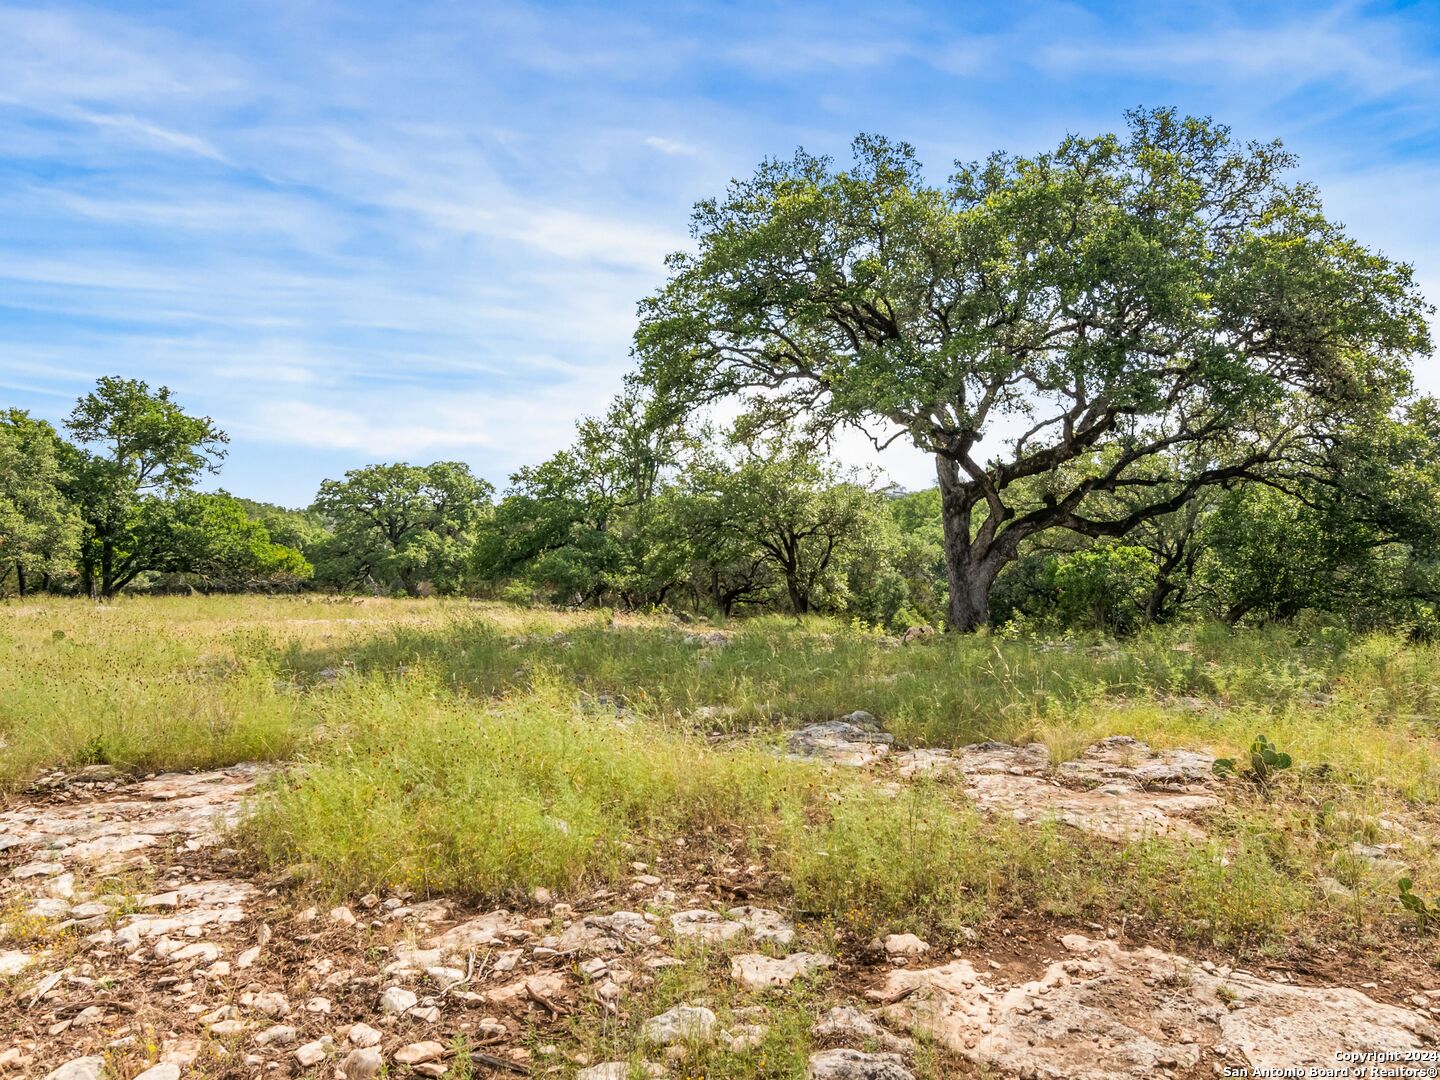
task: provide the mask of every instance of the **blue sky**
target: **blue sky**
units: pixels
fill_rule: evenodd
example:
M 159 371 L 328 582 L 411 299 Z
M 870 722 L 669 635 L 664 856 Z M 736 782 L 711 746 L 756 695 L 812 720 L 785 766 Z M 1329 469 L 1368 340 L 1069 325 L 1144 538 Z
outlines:
M 213 415 L 233 438 L 220 484 L 237 493 L 304 505 L 322 479 L 375 460 L 464 459 L 492 482 L 568 443 L 576 416 L 601 410 L 627 368 L 635 302 L 662 280 L 662 255 L 686 244 L 688 207 L 769 156 L 805 148 L 842 156 L 858 130 L 910 140 L 938 179 L 956 158 L 1048 148 L 1066 133 L 1116 129 L 1127 106 L 1171 104 L 1227 122 L 1243 137 L 1284 138 L 1336 216 L 1364 241 L 1415 264 L 1428 297 L 1440 296 L 1440 1 L 1378 5 L 750 3 L 564 4 L 347 2 L 10 4 L 0 6 L 0 401 L 57 420 L 100 374 L 120 373 L 170 385 L 186 407 Z M 888 451 L 882 464 L 911 487 L 930 482 L 929 464 L 912 452 Z M 1440 392 L 1435 362 L 1420 371 L 1422 385 Z

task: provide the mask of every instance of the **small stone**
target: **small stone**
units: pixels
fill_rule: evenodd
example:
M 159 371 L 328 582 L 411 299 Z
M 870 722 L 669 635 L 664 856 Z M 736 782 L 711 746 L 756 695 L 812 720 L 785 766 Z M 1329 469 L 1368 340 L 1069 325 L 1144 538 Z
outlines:
M 88 1056 L 72 1059 L 68 1061 L 47 1075 L 46 1080 L 101 1080 L 104 1068 L 104 1058 L 97 1056 Z
M 374 1047 L 353 1049 L 342 1062 L 341 1070 L 347 1080 L 373 1080 L 378 1075 L 383 1064 L 383 1060 L 380 1050 Z
M 393 986 L 386 989 L 381 995 L 380 1004 L 383 1012 L 392 1015 L 403 1015 L 415 1007 L 418 1001 L 417 996 L 412 992 L 399 986 Z
M 378 1045 L 382 1038 L 381 1032 L 365 1023 L 361 1022 L 351 1026 L 347 1035 L 347 1039 L 355 1048 L 366 1048 Z
M 322 997 L 315 997 L 307 1001 L 304 1007 L 307 1012 L 320 1015 L 328 1015 L 332 1010 L 332 1003 L 328 998 Z
M 502 951 L 495 959 L 491 969 L 500 972 L 512 971 L 517 965 L 523 956 L 523 951 L 519 949 Z
M 93 1026 L 102 1022 L 105 1016 L 105 1010 L 98 1006 L 89 1006 L 76 1015 L 72 1021 L 72 1027 L 79 1028 Z
M 729 1051 L 737 1053 L 755 1049 L 762 1045 L 768 1030 L 765 1025 L 745 1024 L 721 1033 L 721 1040 Z
M 707 1007 L 677 1006 L 662 1014 L 647 1020 L 641 1028 L 640 1035 L 643 1041 L 656 1045 L 666 1046 L 684 1042 L 708 1042 L 714 1038 L 718 1024 L 716 1015 Z
M 295 1050 L 293 1055 L 301 1066 L 307 1067 L 317 1064 L 327 1056 L 326 1047 L 319 1041 L 314 1041 L 303 1045 Z
M 871 1054 L 851 1049 L 836 1049 L 810 1054 L 807 1075 L 808 1080 L 915 1080 L 913 1074 L 903 1067 L 902 1060 L 896 1053 Z
M 201 1051 L 201 1043 L 199 1039 L 193 1036 L 184 1036 L 164 1045 L 160 1059 L 162 1063 L 173 1064 L 183 1068 L 190 1066 L 198 1059 Z
M 786 986 L 797 978 L 808 975 L 833 965 L 833 959 L 827 955 L 802 952 L 778 959 L 760 954 L 744 954 L 731 957 L 731 977 L 747 989 L 756 990 Z
M 343 906 L 339 906 L 330 910 L 329 915 L 329 919 L 333 922 L 340 925 L 348 927 L 355 925 L 357 920 L 350 908 Z
M 298 1031 L 295 1027 L 287 1025 L 275 1025 L 258 1033 L 254 1040 L 258 1046 L 288 1046 L 298 1041 Z
M 173 1063 L 162 1063 L 151 1067 L 136 1076 L 133 1080 L 179 1080 L 181 1073 L 180 1067 Z
M 241 953 L 236 959 L 235 966 L 240 969 L 246 969 L 252 966 L 259 957 L 261 950 L 259 946 L 254 946 Z
M 439 1059 L 444 1053 L 444 1047 L 441 1043 L 431 1040 L 406 1045 L 395 1052 L 394 1059 L 397 1063 L 407 1065 L 415 1065 Z
M 273 1018 L 280 1018 L 286 1016 L 290 1011 L 290 1005 L 285 995 L 275 992 L 270 992 L 256 995 L 250 1004 L 252 1008 Z
M 914 934 L 890 934 L 883 941 L 884 952 L 891 957 L 918 958 L 928 953 L 932 947 Z

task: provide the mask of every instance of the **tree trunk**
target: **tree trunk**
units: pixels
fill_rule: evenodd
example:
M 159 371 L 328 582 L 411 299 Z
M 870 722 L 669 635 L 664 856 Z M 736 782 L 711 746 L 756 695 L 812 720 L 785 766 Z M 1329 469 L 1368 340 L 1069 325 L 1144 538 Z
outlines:
M 972 633 L 988 626 L 990 617 L 989 602 L 991 588 L 1000 570 L 1009 560 L 992 545 L 984 552 L 971 539 L 972 502 L 961 485 L 956 464 L 942 455 L 936 455 L 936 461 L 941 497 L 941 509 L 948 588 L 947 628 L 953 632 Z
M 23 564 L 17 561 L 15 568 L 17 579 L 17 595 L 22 598 L 26 596 L 27 588 L 26 572 Z
M 114 567 L 114 546 L 113 541 L 107 539 L 102 542 L 101 565 L 101 594 L 104 599 L 110 599 L 113 595 L 115 586 Z

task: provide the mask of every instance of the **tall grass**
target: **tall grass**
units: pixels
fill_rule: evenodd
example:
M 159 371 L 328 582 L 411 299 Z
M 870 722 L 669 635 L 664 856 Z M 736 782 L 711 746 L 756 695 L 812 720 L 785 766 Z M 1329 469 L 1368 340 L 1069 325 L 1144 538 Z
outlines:
M 358 678 L 326 699 L 323 711 L 329 733 L 324 750 L 276 784 L 244 831 L 251 844 L 270 861 L 301 866 L 314 880 L 339 891 L 407 887 L 490 900 L 519 896 L 538 885 L 566 889 L 613 878 L 625 862 L 678 834 L 765 818 L 816 788 L 816 771 L 754 749 L 716 755 L 694 741 L 616 716 L 578 712 L 554 683 L 482 710 L 445 695 L 431 676 L 420 674 L 398 679 Z
M 211 767 L 246 760 L 269 760 L 291 755 L 307 723 L 298 699 L 277 685 L 275 668 L 263 650 L 254 650 L 225 627 L 194 633 L 179 604 L 170 609 L 179 620 L 171 623 L 167 610 L 151 603 L 105 607 L 60 601 L 38 609 L 0 605 L 0 789 L 25 782 L 49 767 L 107 763 L 136 771 Z

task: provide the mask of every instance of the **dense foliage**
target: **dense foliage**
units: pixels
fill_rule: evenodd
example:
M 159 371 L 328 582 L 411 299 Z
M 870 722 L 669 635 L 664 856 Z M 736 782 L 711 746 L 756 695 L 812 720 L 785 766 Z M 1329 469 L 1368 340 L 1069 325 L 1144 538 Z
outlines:
M 1237 145 L 1223 126 L 1161 110 L 1131 113 L 1126 133 L 1066 140 L 1052 153 L 960 165 L 946 187 L 927 182 L 910 147 L 865 135 L 848 170 L 805 154 L 770 162 L 695 210 L 695 251 L 671 256 L 669 281 L 641 305 L 637 370 L 606 414 L 580 421 L 572 446 L 516 473 L 502 496 L 460 462 L 372 464 L 323 483 L 312 506 L 297 511 L 194 488 L 224 457 L 225 433 L 140 381 L 104 377 L 58 431 L 15 410 L 0 415 L 0 587 L 112 594 L 123 588 L 311 588 L 409 595 L 483 594 L 577 606 L 659 608 L 725 617 L 758 611 L 841 613 L 870 626 L 1128 634 L 1152 624 L 1211 618 L 1235 624 L 1286 621 L 1440 633 L 1440 404 L 1413 391 L 1410 365 L 1430 350 L 1425 306 L 1408 267 L 1363 247 L 1325 217 L 1315 189 L 1286 179 L 1294 160 L 1276 144 Z M 935 458 L 937 486 L 917 493 L 891 490 L 831 459 L 829 438 L 844 425 L 870 433 L 877 446 L 903 438 Z M 728 400 L 744 407 L 720 430 L 705 407 Z

